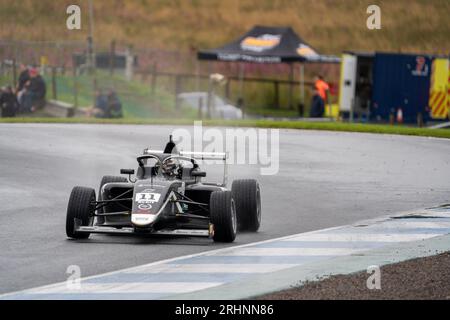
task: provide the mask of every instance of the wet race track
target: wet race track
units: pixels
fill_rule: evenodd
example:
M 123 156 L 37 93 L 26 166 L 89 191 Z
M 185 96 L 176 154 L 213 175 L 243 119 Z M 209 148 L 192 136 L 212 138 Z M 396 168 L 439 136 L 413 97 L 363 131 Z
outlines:
M 68 240 L 65 234 L 65 216 L 68 197 L 73 186 L 80 185 L 97 189 L 102 175 L 118 175 L 120 168 L 135 168 L 137 155 L 146 147 L 161 149 L 174 129 L 182 127 L 163 126 L 45 124 L 0 124 L 0 292 L 4 293 L 65 280 L 67 267 L 74 264 L 81 267 L 82 277 L 184 255 L 221 248 L 231 244 L 217 244 L 208 239 L 190 238 L 152 238 L 93 235 L 88 240 L 78 241 Z M 363 219 L 450 202 L 450 142 L 446 139 L 316 131 L 280 130 L 279 171 L 276 175 L 262 176 L 257 165 L 229 165 L 229 179 L 255 178 L 260 182 L 262 195 L 263 221 L 260 232 L 239 234 L 233 245 L 242 244 L 355 222 Z M 221 168 L 215 167 L 204 167 L 210 177 L 220 177 Z

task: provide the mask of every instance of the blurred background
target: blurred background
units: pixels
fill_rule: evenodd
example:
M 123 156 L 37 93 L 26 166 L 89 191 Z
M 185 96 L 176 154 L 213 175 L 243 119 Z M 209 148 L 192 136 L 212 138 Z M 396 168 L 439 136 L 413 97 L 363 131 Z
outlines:
M 366 27 L 367 7 L 374 1 L 356 0 L 222 0 L 78 0 L 24 0 L 18 1 L 0 0 L 0 86 L 16 85 L 19 80 L 21 64 L 37 69 L 46 84 L 45 100 L 76 107 L 75 115 L 83 115 L 96 104 L 99 94 L 108 95 L 113 91 L 120 100 L 123 118 L 200 118 L 199 109 L 180 94 L 188 92 L 209 92 L 211 83 L 210 75 L 217 73 L 225 76 L 227 81 L 216 88 L 214 93 L 221 103 L 244 109 L 246 117 L 302 117 L 308 115 L 315 75 L 321 74 L 330 85 L 330 104 L 338 103 L 339 84 L 341 67 L 339 63 L 309 63 L 303 72 L 299 66 L 284 63 L 268 64 L 202 61 L 197 59 L 198 50 L 217 48 L 238 38 L 255 25 L 289 26 L 321 54 L 340 56 L 345 51 L 369 52 L 380 51 L 446 55 L 450 52 L 450 25 L 449 21 L 450 2 L 446 0 L 416 0 L 376 1 L 382 9 L 382 29 L 370 30 Z M 81 7 L 81 30 L 67 30 L 66 25 L 66 7 L 75 3 Z M 300 91 L 300 80 L 305 88 Z

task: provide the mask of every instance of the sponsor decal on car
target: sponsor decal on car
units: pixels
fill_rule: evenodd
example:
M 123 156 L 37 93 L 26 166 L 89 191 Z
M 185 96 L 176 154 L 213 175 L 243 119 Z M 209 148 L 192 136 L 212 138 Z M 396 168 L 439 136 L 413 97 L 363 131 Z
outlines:
M 132 218 L 132 223 L 139 226 L 143 226 L 147 225 L 151 223 L 155 220 L 156 216 L 157 215 L 149 214 L 133 214 L 131 220 Z
M 138 209 L 142 211 L 149 211 L 152 207 L 152 205 L 146 203 L 142 203 L 138 205 Z
M 161 194 L 159 193 L 146 192 L 136 193 L 135 201 L 139 204 L 144 204 L 155 203 L 159 201 Z

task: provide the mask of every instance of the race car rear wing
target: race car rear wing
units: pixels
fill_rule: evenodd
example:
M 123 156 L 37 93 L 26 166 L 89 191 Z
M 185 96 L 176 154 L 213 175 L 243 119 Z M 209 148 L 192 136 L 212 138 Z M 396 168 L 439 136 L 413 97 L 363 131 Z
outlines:
M 221 160 L 226 161 L 227 157 L 227 153 L 213 152 L 189 152 L 181 151 L 180 154 L 182 156 L 191 157 L 195 159 L 206 160 Z
M 171 154 L 174 156 L 180 155 L 178 156 L 186 157 L 198 160 L 212 160 L 223 161 L 224 166 L 223 177 L 223 181 L 222 186 L 226 186 L 228 181 L 227 155 L 227 153 L 223 152 L 201 152 L 183 151 L 179 151 L 181 152 Z M 157 150 L 145 149 L 143 154 L 164 154 L 164 150 Z
M 227 159 L 227 155 L 226 153 L 214 152 L 191 152 L 181 151 L 180 154 L 181 156 L 190 157 L 195 159 L 204 160 L 212 160 L 223 161 L 224 166 L 222 186 L 226 187 L 228 180 L 228 172 Z
M 194 158 L 194 159 L 205 160 L 221 160 L 226 161 L 227 157 L 227 154 L 222 152 L 195 152 L 185 151 L 181 151 L 178 153 L 173 153 L 173 155 L 177 155 Z M 164 150 L 159 150 L 145 149 L 143 153 L 144 154 L 164 154 Z

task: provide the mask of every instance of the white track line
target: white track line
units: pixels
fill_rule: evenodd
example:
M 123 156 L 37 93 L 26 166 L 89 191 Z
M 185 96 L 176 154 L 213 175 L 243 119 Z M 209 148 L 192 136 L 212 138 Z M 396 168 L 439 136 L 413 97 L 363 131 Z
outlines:
M 231 248 L 223 248 L 219 249 L 206 251 L 194 254 L 188 255 L 162 260 L 139 266 L 132 267 L 118 270 L 96 275 L 81 278 L 81 282 L 88 280 L 111 275 L 124 272 L 126 273 L 131 272 L 137 272 L 143 268 L 149 268 L 155 266 L 159 266 L 176 261 L 203 256 L 224 252 L 225 252 Z M 20 290 L 0 295 L 0 299 L 10 296 L 20 294 L 27 294 L 31 291 L 36 292 L 42 290 L 46 290 L 50 288 L 63 286 L 66 287 L 67 281 L 56 283 L 37 287 L 23 290 Z M 275 238 L 261 241 L 232 247 L 235 248 L 243 248 L 260 244 L 273 242 L 276 241 L 288 239 L 297 236 L 297 234 Z M 310 234 L 337 229 L 342 227 L 334 227 L 302 233 L 303 235 Z
M 355 252 L 360 251 L 365 249 L 338 248 L 306 248 L 302 247 L 300 248 L 241 248 L 222 253 L 221 256 L 330 256 L 349 255 Z
M 161 282 L 163 283 L 155 282 L 147 283 L 101 283 L 100 284 L 94 283 L 83 283 L 79 289 L 65 285 L 29 290 L 26 294 L 73 294 L 94 293 L 99 294 L 106 293 L 164 293 L 168 292 L 175 293 L 184 293 L 201 290 L 217 286 L 222 284 L 222 282 Z
M 277 271 L 293 267 L 298 264 L 239 264 L 237 265 L 229 264 L 225 270 L 223 264 L 169 264 L 165 265 L 144 266 L 125 273 L 140 273 L 153 274 L 162 272 L 167 273 L 247 273 L 251 274 L 260 273 L 265 273 Z
M 33 294 L 59 294 L 62 299 L 66 293 L 84 294 L 93 293 L 97 294 L 148 293 L 176 294 L 196 291 L 218 286 L 226 282 L 225 276 L 222 281 L 219 274 L 215 280 L 215 274 L 228 273 L 231 277 L 233 273 L 247 273 L 252 274 L 278 271 L 302 264 L 303 257 L 307 263 L 316 256 L 335 256 L 350 255 L 356 252 L 366 250 L 362 248 L 352 248 L 351 244 L 360 241 L 366 241 L 374 243 L 386 242 L 393 243 L 426 239 L 442 235 L 442 233 L 408 234 L 406 228 L 413 226 L 424 229 L 429 228 L 440 228 L 444 232 L 448 222 L 444 221 L 435 223 L 425 219 L 423 224 L 416 220 L 413 224 L 384 217 L 365 221 L 371 227 L 356 227 L 352 225 L 336 227 L 261 241 L 233 247 L 214 250 L 155 262 L 139 266 L 88 277 L 81 279 L 81 289 L 73 289 L 67 286 L 67 282 L 63 282 L 1 295 L 0 298 L 7 298 L 13 295 L 17 297 Z M 350 246 L 344 248 L 310 247 L 301 247 L 306 245 L 283 247 L 257 247 L 259 244 L 290 241 L 345 242 Z M 142 273 L 154 277 L 146 280 L 137 278 L 140 282 L 134 282 L 128 278 L 134 273 Z M 184 282 L 174 282 L 167 274 L 187 275 L 183 278 Z M 373 233 L 373 227 L 387 231 L 382 233 Z M 276 257 L 285 259 L 286 263 L 277 263 Z M 201 260 L 187 261 L 201 256 Z M 272 262 L 259 264 L 258 260 Z M 246 261 L 256 261 L 253 263 L 246 263 Z M 241 265 L 236 261 L 244 261 Z M 396 233 L 397 230 L 406 233 Z M 90 279 L 96 279 L 89 283 Z M 107 277 L 112 276 L 114 280 Z
M 284 239 L 284 241 L 330 241 L 337 242 L 335 241 L 352 242 L 362 241 L 379 242 L 393 242 L 391 243 L 413 241 L 435 237 L 442 234 L 378 234 L 351 233 L 323 233 L 321 234 L 311 234 L 307 235 L 301 234 L 300 235 Z

